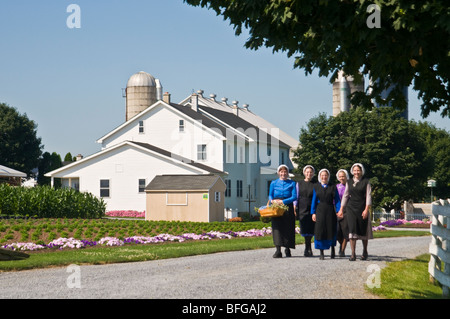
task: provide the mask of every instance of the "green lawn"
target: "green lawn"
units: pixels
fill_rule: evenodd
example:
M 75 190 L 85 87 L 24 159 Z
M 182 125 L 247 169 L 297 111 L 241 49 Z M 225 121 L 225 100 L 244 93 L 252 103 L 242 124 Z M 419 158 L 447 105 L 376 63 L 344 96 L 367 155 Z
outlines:
M 384 298 L 393 299 L 442 299 L 442 288 L 436 283 L 430 282 L 430 277 L 428 271 L 428 263 L 430 259 L 430 254 L 424 254 L 412 260 L 407 260 L 389 263 L 386 267 L 381 270 L 381 280 L 380 288 L 366 288 L 371 292 Z

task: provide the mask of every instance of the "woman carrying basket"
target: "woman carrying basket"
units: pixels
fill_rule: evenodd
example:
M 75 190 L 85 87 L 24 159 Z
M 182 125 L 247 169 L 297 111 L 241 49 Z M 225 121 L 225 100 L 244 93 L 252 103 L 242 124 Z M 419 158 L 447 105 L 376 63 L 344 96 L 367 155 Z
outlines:
M 272 217 L 272 232 L 274 244 L 276 248 L 276 253 L 272 256 L 275 258 L 282 258 L 281 247 L 285 247 L 285 253 L 286 257 L 291 257 L 290 247 L 291 248 L 295 249 L 295 215 L 293 203 L 297 198 L 296 189 L 296 182 L 289 179 L 289 173 L 287 165 L 280 165 L 277 170 L 279 177 L 280 178 L 271 182 L 269 192 L 269 201 L 273 204 L 277 203 L 286 205 L 290 208 L 280 217 Z

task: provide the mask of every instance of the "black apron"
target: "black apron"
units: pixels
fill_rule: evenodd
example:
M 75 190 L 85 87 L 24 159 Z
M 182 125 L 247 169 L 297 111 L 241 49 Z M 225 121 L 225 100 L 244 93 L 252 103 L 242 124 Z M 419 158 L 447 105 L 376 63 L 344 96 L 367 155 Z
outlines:
M 348 230 L 348 233 L 355 234 L 362 236 L 366 236 L 368 225 L 369 217 L 365 219 L 362 218 L 362 213 L 366 207 L 366 201 L 367 187 L 369 180 L 365 178 L 361 179 L 354 187 L 354 183 L 353 178 L 347 182 L 349 197 L 346 206 L 346 214 Z
M 288 248 L 295 248 L 295 217 L 293 205 L 292 203 L 288 205 L 289 209 L 280 217 L 271 217 L 272 225 L 272 231 L 273 241 L 275 246 L 282 246 Z M 280 197 L 276 199 L 281 199 Z
M 300 228 L 300 232 L 302 236 L 314 236 L 314 232 L 315 224 L 312 220 L 311 211 L 311 205 L 313 193 L 314 185 L 315 183 L 311 182 L 307 182 L 303 180 L 298 182 L 299 189 L 298 200 L 298 207 L 299 211 L 298 215 Z
M 314 237 L 315 240 L 332 240 L 336 238 L 337 226 L 337 218 L 334 203 L 333 203 L 336 191 L 336 185 L 328 185 L 327 187 L 323 187 L 321 184 L 317 183 L 314 187 L 316 194 L 316 196 L 319 202 L 316 208 L 316 221 Z

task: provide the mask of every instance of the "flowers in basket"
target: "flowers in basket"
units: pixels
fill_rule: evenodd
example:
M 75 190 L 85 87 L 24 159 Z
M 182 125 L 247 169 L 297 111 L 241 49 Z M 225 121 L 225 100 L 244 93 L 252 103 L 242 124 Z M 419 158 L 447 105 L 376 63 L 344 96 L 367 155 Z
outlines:
M 254 207 L 256 211 L 263 217 L 279 217 L 283 215 L 285 211 L 286 211 L 290 208 L 287 205 L 283 204 L 273 203 L 269 206 L 269 202 L 267 206 L 262 206 L 259 208 Z

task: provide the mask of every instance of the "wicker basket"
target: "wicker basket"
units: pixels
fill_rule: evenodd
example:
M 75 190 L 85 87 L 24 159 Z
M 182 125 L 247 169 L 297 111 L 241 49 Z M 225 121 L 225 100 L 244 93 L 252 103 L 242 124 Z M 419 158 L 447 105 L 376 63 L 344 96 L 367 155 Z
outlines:
M 280 207 L 275 207 L 267 205 L 267 207 L 263 209 L 258 210 L 258 211 L 262 218 L 263 217 L 282 217 L 286 210 Z

